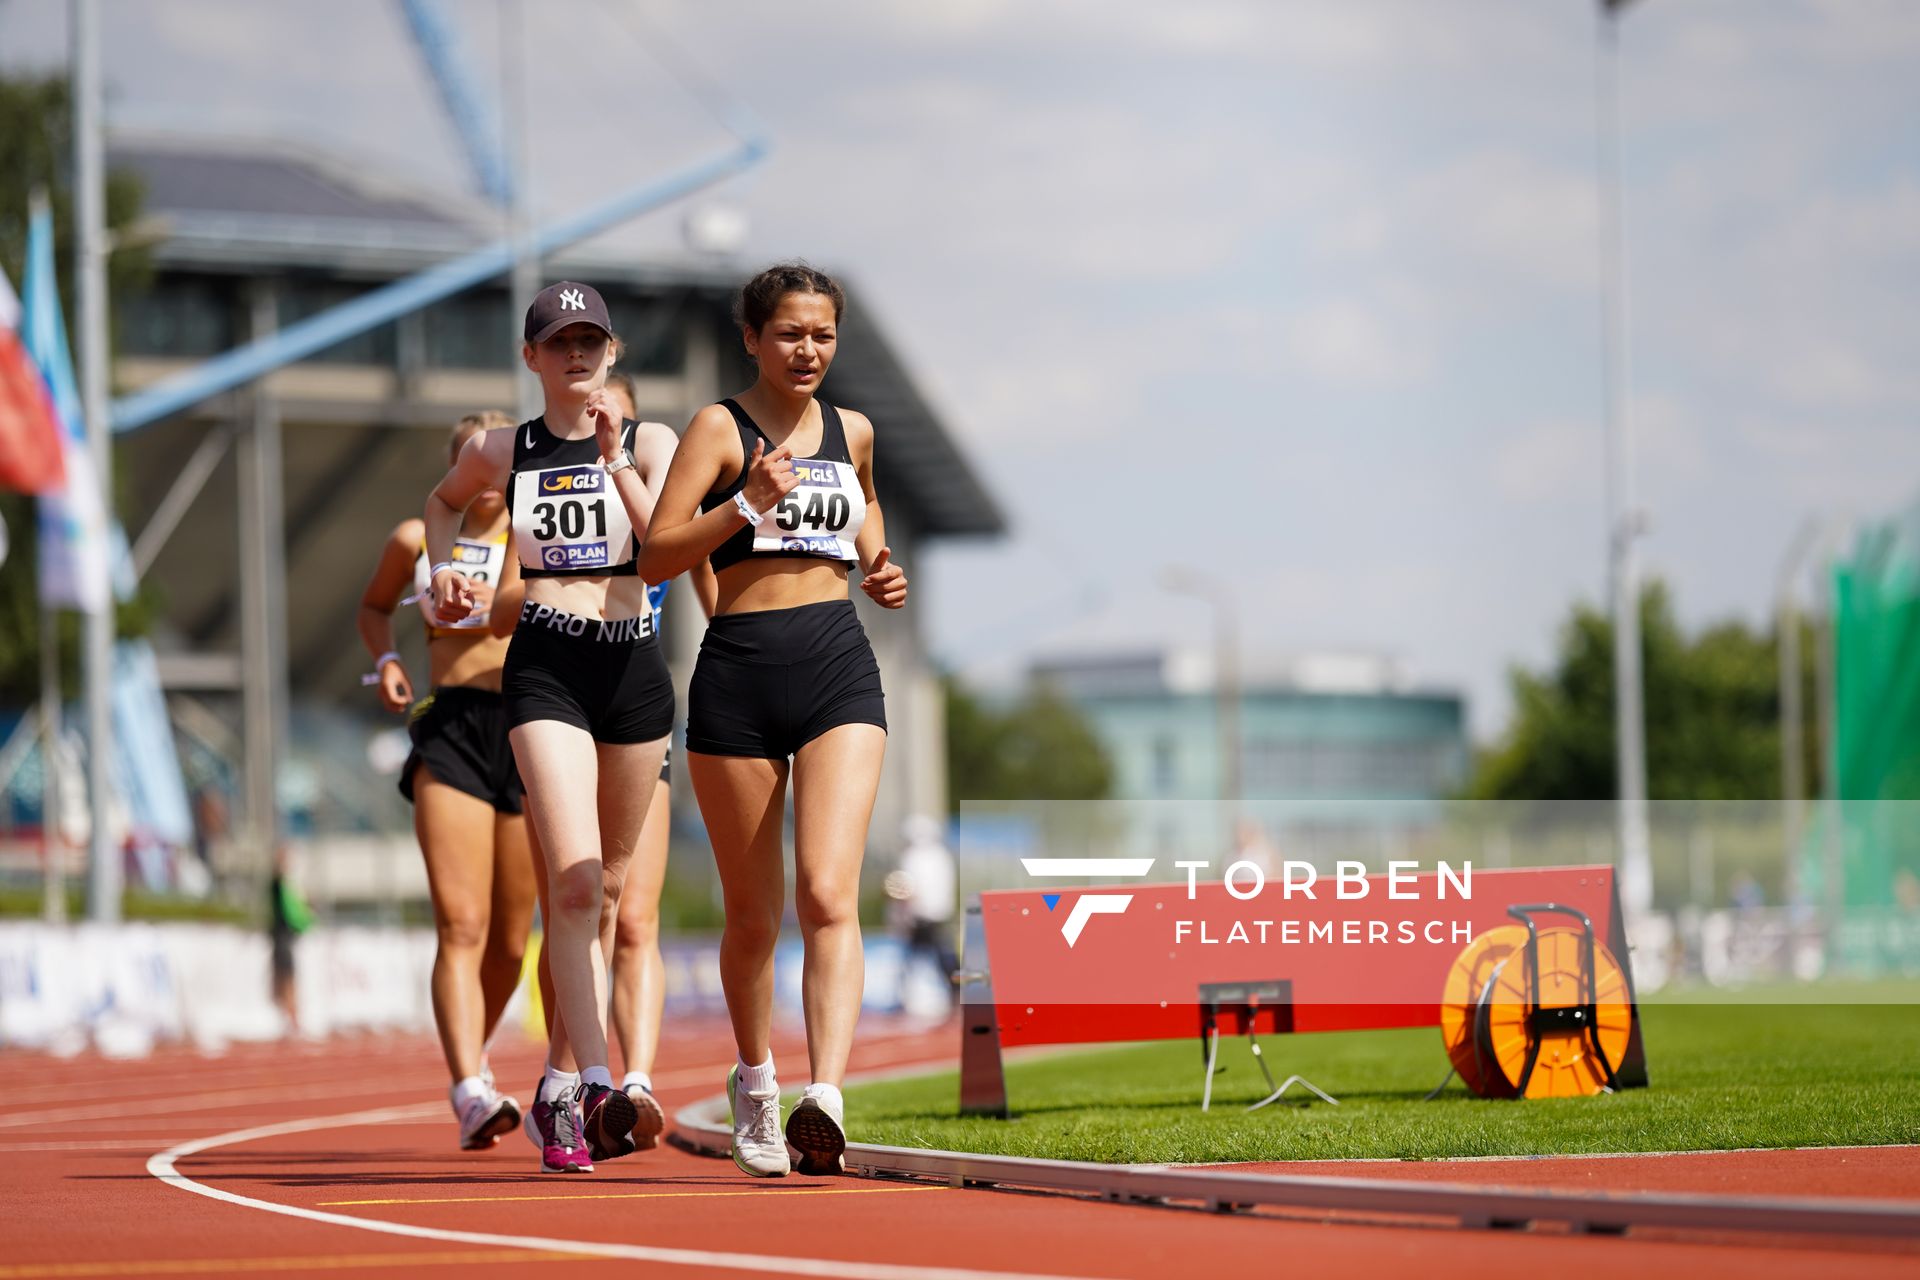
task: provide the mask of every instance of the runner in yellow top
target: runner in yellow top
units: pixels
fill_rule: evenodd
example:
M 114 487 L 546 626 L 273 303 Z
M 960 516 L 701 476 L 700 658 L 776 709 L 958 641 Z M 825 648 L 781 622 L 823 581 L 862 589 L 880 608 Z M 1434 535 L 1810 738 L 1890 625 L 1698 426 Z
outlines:
M 479 607 L 458 623 L 444 624 L 431 613 L 422 519 L 405 519 L 391 532 L 360 604 L 358 630 L 375 662 L 373 678 L 386 709 L 407 712 L 414 749 L 401 773 L 400 790 L 414 804 L 416 833 L 426 862 L 438 944 L 431 982 L 435 1019 L 453 1085 L 450 1094 L 463 1150 L 486 1149 L 521 1122 L 518 1102 L 497 1092 L 484 1054 L 486 1044 L 519 980 L 535 901 L 536 864 L 500 692 L 502 666 L 523 591 L 515 558 L 508 553 L 508 517 L 503 495 L 489 490 L 468 507 L 452 559 L 471 584 Z M 431 693 L 413 704 L 413 686 L 393 645 L 392 612 L 403 599 L 418 599 L 427 625 Z M 449 441 L 453 458 L 472 435 L 514 423 L 504 413 L 488 412 L 463 417 Z

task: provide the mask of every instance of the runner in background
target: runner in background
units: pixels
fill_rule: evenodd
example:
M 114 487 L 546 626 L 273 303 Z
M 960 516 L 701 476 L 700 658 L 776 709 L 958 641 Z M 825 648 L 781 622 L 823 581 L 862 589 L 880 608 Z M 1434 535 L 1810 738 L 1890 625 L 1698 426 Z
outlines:
M 521 1122 L 519 1104 L 495 1089 L 484 1049 L 519 981 L 534 903 L 536 866 L 523 813 L 523 793 L 508 741 L 500 677 L 520 588 L 517 567 L 509 556 L 505 498 L 489 489 L 468 508 L 452 553 L 473 586 L 480 607 L 457 623 L 437 620 L 430 609 L 422 520 L 406 519 L 391 532 L 363 596 L 358 615 L 359 632 L 375 662 L 372 678 L 386 709 L 406 713 L 413 750 L 402 770 L 398 789 L 414 805 L 416 834 L 425 860 L 437 940 L 431 987 L 436 1025 L 451 1078 L 451 1097 L 463 1150 L 488 1149 Z M 430 693 L 415 704 L 413 686 L 393 643 L 392 612 L 403 596 L 419 599 L 428 641 Z M 514 425 L 506 415 L 491 411 L 461 418 L 450 440 L 451 456 L 482 431 Z
M 802 263 L 772 267 L 744 285 L 735 310 L 746 350 L 759 367 L 753 387 L 696 415 L 681 442 L 641 554 L 642 575 L 665 579 L 709 559 L 717 576 L 718 598 L 689 687 L 687 762 L 724 888 L 726 919 L 720 970 L 740 1058 L 727 1078 L 736 1165 L 754 1177 L 789 1173 L 788 1142 L 799 1152 L 802 1173 L 837 1173 L 845 1146 L 841 1088 L 860 1008 L 865 973 L 858 915 L 859 878 L 887 740 L 878 663 L 848 594 L 849 571 L 860 566 L 863 590 L 882 608 L 904 607 L 908 581 L 892 560 L 873 483 L 874 427 L 862 413 L 838 410 L 816 396 L 834 357 L 845 296 L 833 280 Z M 803 1001 L 812 1079 L 782 1130 L 771 1040 L 774 953 L 784 907 L 784 809 L 789 777 L 794 787 L 796 907 L 804 945 Z
M 640 1109 L 659 1105 L 651 1100 L 651 1074 L 658 1045 L 665 991 L 664 973 L 659 943 L 659 912 L 669 849 L 672 752 L 669 746 L 641 832 L 640 843 L 623 889 L 612 950 L 611 1015 L 614 1037 L 620 1047 L 624 1073 L 622 1085 Z M 717 588 L 711 567 L 703 560 L 686 575 L 706 618 L 712 618 Z M 638 419 L 636 391 L 632 376 L 618 370 L 609 376 L 607 390 L 617 401 L 625 418 Z M 659 629 L 663 606 L 671 581 L 649 584 L 649 597 Z M 652 1146 L 658 1136 L 643 1134 L 636 1125 L 636 1140 L 643 1146 Z

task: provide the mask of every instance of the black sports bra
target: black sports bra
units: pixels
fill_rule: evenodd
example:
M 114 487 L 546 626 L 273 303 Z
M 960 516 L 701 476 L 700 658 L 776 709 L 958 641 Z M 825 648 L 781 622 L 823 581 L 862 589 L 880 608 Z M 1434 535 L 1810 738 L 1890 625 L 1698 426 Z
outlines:
M 867 502 L 849 451 L 841 415 L 833 405 L 818 400 L 822 415 L 822 440 L 816 455 L 792 460 L 801 483 L 767 513 L 761 526 L 743 526 L 710 553 L 710 563 L 716 573 L 753 556 L 821 558 L 852 564 L 859 560 L 854 542 L 864 523 Z M 742 469 L 732 482 L 709 493 L 702 501 L 703 512 L 731 503 L 746 481 L 745 459 L 751 458 L 756 441 L 765 441 L 768 451 L 776 446 L 732 398 L 721 401 L 733 417 L 742 442 Z
M 540 417 L 516 427 L 513 467 L 506 494 L 523 577 L 637 576 L 633 530 L 627 512 L 601 462 L 596 437 L 568 440 L 555 436 Z M 636 421 L 627 419 L 622 430 L 623 447 L 631 448 Z

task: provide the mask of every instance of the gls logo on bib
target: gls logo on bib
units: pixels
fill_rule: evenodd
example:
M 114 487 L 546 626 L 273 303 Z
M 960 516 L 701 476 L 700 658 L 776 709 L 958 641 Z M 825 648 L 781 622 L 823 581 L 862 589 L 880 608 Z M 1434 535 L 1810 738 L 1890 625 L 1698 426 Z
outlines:
M 603 492 L 605 475 L 602 468 L 592 465 L 579 467 L 546 471 L 541 473 L 540 492 L 544 494 L 565 493 L 579 494 Z

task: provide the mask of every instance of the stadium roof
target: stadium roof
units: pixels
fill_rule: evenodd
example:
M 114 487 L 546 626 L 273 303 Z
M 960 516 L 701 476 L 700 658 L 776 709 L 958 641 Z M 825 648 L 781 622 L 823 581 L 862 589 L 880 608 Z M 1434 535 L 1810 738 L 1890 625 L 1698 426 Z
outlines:
M 246 144 L 118 136 L 109 147 L 111 166 L 138 174 L 146 186 L 143 215 L 154 220 L 163 233 L 153 253 L 159 270 L 251 275 L 266 270 L 332 271 L 364 280 L 406 276 L 500 234 L 499 212 L 477 197 L 448 198 L 415 190 L 321 154 L 277 145 L 270 151 Z M 833 376 L 835 401 L 868 413 L 879 425 L 876 464 L 890 487 L 904 485 L 921 533 L 937 537 L 1004 534 L 1005 519 L 944 423 L 928 404 L 850 283 L 851 303 Z M 551 261 L 550 274 L 582 276 L 607 286 L 664 287 L 699 295 L 724 313 L 741 278 L 739 265 L 561 255 Z

